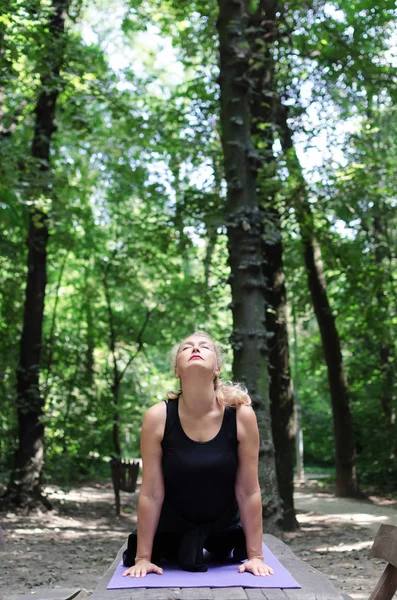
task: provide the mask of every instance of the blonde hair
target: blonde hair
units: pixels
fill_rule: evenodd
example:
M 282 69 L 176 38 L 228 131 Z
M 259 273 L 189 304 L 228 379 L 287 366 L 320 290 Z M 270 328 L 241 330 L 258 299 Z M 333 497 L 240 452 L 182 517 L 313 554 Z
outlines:
M 229 406 L 238 407 L 244 405 L 249 407 L 252 403 L 247 390 L 242 384 L 231 382 L 225 382 L 217 376 L 214 379 L 214 387 L 219 404 L 223 406 Z M 204 337 L 208 339 L 213 343 L 218 365 L 222 364 L 223 353 L 221 349 L 207 332 L 203 331 L 195 331 L 190 335 Z M 171 365 L 173 370 L 175 370 L 178 355 L 182 342 L 187 338 L 183 338 L 180 342 L 175 345 L 170 352 Z M 172 400 L 177 399 L 182 392 L 182 389 L 178 392 L 171 391 L 167 392 L 167 399 Z

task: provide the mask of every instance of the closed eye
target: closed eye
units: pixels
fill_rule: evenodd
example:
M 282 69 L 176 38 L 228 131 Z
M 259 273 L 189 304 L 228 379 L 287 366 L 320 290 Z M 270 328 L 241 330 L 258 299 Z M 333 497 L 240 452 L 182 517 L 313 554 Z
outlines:
M 183 351 L 189 348 L 192 348 L 193 346 L 194 345 L 190 344 L 184 347 L 182 347 L 181 351 Z M 199 344 L 200 347 L 208 349 L 211 349 L 208 345 L 204 344 Z

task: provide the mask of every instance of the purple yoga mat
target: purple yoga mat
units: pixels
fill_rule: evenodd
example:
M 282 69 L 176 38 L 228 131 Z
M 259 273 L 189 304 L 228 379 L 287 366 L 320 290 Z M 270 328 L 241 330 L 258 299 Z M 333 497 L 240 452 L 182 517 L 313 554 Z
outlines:
M 189 572 L 183 570 L 170 562 L 162 564 L 163 575 L 150 574 L 143 578 L 133 578 L 129 576 L 123 577 L 122 573 L 126 570 L 121 561 L 116 569 L 106 589 L 141 588 L 181 588 L 204 587 L 236 587 L 259 588 L 301 588 L 299 584 L 271 552 L 264 543 L 263 550 L 266 564 L 274 569 L 274 575 L 265 576 L 255 576 L 250 573 L 238 573 L 238 563 L 232 563 L 208 562 L 208 571 L 203 573 Z

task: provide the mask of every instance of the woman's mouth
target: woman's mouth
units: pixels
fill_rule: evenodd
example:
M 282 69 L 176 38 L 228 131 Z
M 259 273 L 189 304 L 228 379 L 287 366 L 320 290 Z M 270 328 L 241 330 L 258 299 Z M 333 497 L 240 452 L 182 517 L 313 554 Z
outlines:
M 203 360 L 201 356 L 197 355 L 192 356 L 189 360 L 189 361 L 191 360 L 198 359 Z

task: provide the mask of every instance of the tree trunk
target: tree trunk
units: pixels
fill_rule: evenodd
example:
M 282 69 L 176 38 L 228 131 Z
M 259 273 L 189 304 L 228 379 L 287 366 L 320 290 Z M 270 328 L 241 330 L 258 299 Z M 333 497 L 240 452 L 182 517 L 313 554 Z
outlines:
M 290 365 L 287 320 L 287 307 L 285 283 L 282 254 L 281 225 L 278 211 L 274 209 L 274 220 L 278 234 L 277 239 L 270 242 L 264 242 L 264 249 L 267 259 L 267 266 L 265 273 L 268 283 L 268 309 L 266 313 L 267 328 L 273 335 L 269 341 L 269 349 L 270 399 L 272 430 L 276 456 L 276 468 L 279 491 L 283 504 L 283 529 L 287 531 L 295 531 L 299 526 L 295 513 L 293 496 L 294 486 L 295 423 L 294 414 L 293 389 L 290 370 Z
M 17 399 L 18 443 L 14 465 L 6 495 L 7 501 L 18 507 L 32 508 L 38 500 L 42 499 L 41 488 L 41 479 L 44 460 L 43 442 L 44 426 L 42 422 L 44 401 L 41 396 L 39 386 L 39 368 L 42 338 L 42 330 L 46 281 L 46 248 L 48 239 L 47 216 L 35 210 L 29 215 L 28 252 L 28 274 L 24 310 L 23 325 L 20 346 L 20 360 L 17 372 Z
M 220 167 L 218 157 L 213 156 L 212 164 L 214 176 L 214 187 L 210 197 L 208 196 L 212 202 L 211 210 L 204 215 L 204 222 L 207 234 L 207 242 L 206 251 L 204 259 L 204 283 L 203 298 L 205 313 L 210 318 L 211 310 L 212 292 L 210 282 L 212 262 L 218 238 L 218 228 L 224 224 L 223 206 L 222 189 L 223 171 Z
M 217 25 L 220 43 L 220 81 L 222 140 L 226 181 L 228 187 L 226 209 L 226 220 L 228 236 L 229 263 L 231 271 L 230 279 L 232 295 L 233 331 L 230 341 L 234 352 L 233 376 L 247 386 L 256 411 L 261 439 L 259 462 L 259 476 L 265 525 L 267 531 L 277 531 L 281 521 L 281 508 L 277 488 L 274 452 L 271 429 L 268 387 L 269 383 L 267 369 L 267 334 L 265 324 L 265 286 L 261 240 L 263 229 L 263 212 L 258 202 L 256 191 L 256 177 L 258 165 L 258 156 L 252 147 L 251 132 L 250 96 L 248 76 L 249 45 L 245 35 L 249 7 L 242 1 L 219 0 L 219 17 Z
M 86 383 L 86 387 L 89 398 L 89 404 L 88 409 L 90 410 L 96 395 L 95 376 L 95 360 L 94 356 L 95 346 L 95 336 L 94 319 L 91 302 L 93 297 L 96 295 L 96 290 L 90 282 L 90 266 L 86 267 L 84 274 L 85 280 L 84 291 L 85 289 L 85 307 L 87 327 L 86 332 L 86 352 L 85 361 Z
M 183 264 L 183 272 L 187 277 L 191 275 L 191 263 L 188 256 L 190 241 L 189 237 L 184 230 L 185 229 L 184 218 L 187 210 L 184 197 L 184 180 L 181 176 L 181 157 L 177 154 L 170 159 L 169 167 L 174 178 L 173 186 L 175 191 L 175 206 L 174 221 L 175 227 L 178 233 L 178 248 Z
M 294 342 L 294 373 L 293 377 L 294 397 L 295 432 L 295 442 L 296 470 L 298 481 L 304 481 L 305 477 L 304 472 L 304 452 L 303 433 L 301 423 L 301 406 L 299 390 L 300 389 L 299 382 L 299 364 L 297 338 L 297 323 L 295 306 L 294 304 L 292 310 L 293 320 Z
M 343 362 L 339 337 L 333 313 L 328 300 L 325 278 L 319 245 L 315 237 L 314 224 L 305 181 L 302 172 L 301 167 L 293 146 L 292 135 L 287 122 L 287 109 L 280 104 L 278 115 L 281 134 L 281 141 L 283 149 L 287 157 L 287 166 L 297 182 L 297 187 L 293 192 L 295 212 L 300 229 L 309 288 L 314 310 L 318 322 L 327 369 L 331 398 L 335 444 L 336 466 L 336 496 L 341 497 L 355 497 L 359 495 L 356 473 L 356 461 L 352 415 L 350 408 L 348 386 Z
M 293 531 L 299 526 L 295 514 L 293 495 L 295 433 L 293 392 L 290 369 L 287 322 L 285 278 L 283 266 L 283 251 L 280 216 L 276 205 L 275 162 L 273 150 L 275 117 L 277 109 L 275 105 L 275 94 L 273 46 L 278 36 L 277 20 L 278 0 L 261 0 L 256 13 L 250 18 L 249 37 L 253 67 L 249 77 L 253 82 L 251 101 L 252 123 L 251 128 L 254 142 L 264 161 L 258 179 L 258 188 L 264 212 L 265 231 L 262 247 L 264 262 L 264 273 L 267 285 L 266 294 L 267 305 L 266 316 L 266 326 L 271 335 L 269 343 L 269 364 L 271 421 L 276 460 L 276 469 L 279 492 L 283 503 L 283 529 Z
M 113 404 L 113 419 L 112 436 L 115 455 L 120 458 L 121 454 L 119 417 L 119 394 L 121 379 L 117 363 L 116 334 L 114 322 L 110 291 L 108 280 L 108 276 L 111 264 L 111 261 L 108 261 L 103 280 L 104 284 L 105 295 L 108 313 L 110 333 L 109 346 L 112 356 L 113 368 L 112 370 L 113 374 L 111 388 Z
M 41 481 L 43 466 L 43 444 L 44 430 L 43 417 L 44 401 L 41 395 L 39 386 L 40 364 L 46 281 L 47 281 L 46 264 L 48 234 L 48 215 L 36 205 L 29 214 L 28 249 L 28 269 L 22 333 L 20 344 L 20 360 L 17 372 L 17 393 L 18 445 L 15 456 L 15 462 L 6 494 L 6 501 L 15 506 L 30 508 L 40 499 L 49 509 L 51 504 L 41 494 Z M 68 0 L 53 0 L 49 29 L 50 42 L 48 47 L 47 72 L 41 75 L 41 90 L 35 110 L 35 126 L 31 154 L 37 166 L 36 181 L 33 187 L 34 199 L 39 200 L 51 196 L 50 177 L 50 147 L 52 135 L 55 130 L 55 111 L 59 90 L 59 75 L 64 53 L 64 27 Z
M 211 298 L 210 279 L 213 256 L 218 236 L 217 230 L 218 222 L 216 218 L 214 219 L 210 216 L 205 216 L 205 223 L 207 234 L 207 242 L 206 251 L 203 263 L 204 265 L 204 289 L 203 299 L 206 316 L 210 316 L 211 308 Z
M 46 372 L 43 395 L 45 401 L 50 394 L 50 388 L 49 381 L 51 373 L 54 350 L 57 314 L 57 310 L 60 294 L 59 294 L 61 286 L 63 275 L 67 260 L 69 256 L 69 252 L 66 252 L 64 256 L 58 272 L 58 278 L 55 293 L 55 298 L 54 307 L 51 319 L 50 333 L 46 345 L 47 354 L 46 361 L 44 365 Z

